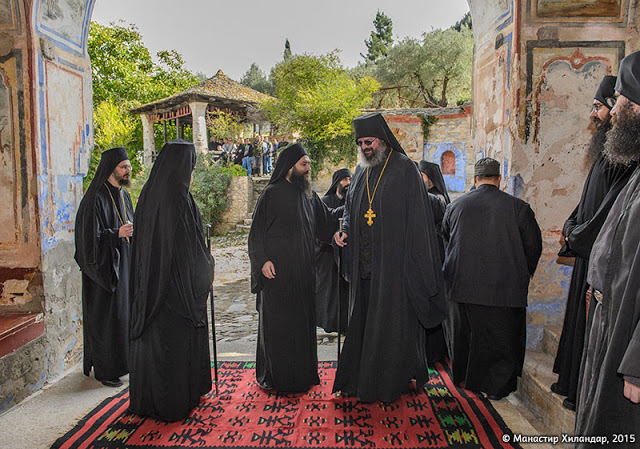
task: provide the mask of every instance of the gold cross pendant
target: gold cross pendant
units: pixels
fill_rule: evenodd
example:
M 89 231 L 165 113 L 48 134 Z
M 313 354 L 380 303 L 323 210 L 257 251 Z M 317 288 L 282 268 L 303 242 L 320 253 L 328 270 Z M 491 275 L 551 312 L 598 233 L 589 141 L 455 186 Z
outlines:
M 366 223 L 370 226 L 372 226 L 373 222 L 373 218 L 377 217 L 370 206 L 367 212 L 364 216 L 364 217 L 368 219 Z

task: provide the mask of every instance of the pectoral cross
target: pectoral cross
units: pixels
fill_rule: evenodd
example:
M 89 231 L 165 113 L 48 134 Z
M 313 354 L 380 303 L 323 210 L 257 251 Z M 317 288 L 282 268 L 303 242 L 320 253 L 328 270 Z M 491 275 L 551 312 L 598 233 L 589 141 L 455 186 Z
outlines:
M 367 212 L 364 216 L 364 217 L 368 219 L 366 223 L 370 226 L 372 226 L 373 222 L 373 218 L 377 217 L 370 206 Z

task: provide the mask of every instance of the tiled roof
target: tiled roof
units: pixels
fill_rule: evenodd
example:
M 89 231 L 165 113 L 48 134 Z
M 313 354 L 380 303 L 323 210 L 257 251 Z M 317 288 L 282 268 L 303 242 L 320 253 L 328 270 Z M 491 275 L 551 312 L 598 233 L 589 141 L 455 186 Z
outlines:
M 222 70 L 218 70 L 215 76 L 210 78 L 196 86 L 187 89 L 166 98 L 151 102 L 131 110 L 132 113 L 140 113 L 172 107 L 188 101 L 203 101 L 211 103 L 219 103 L 225 105 L 235 104 L 237 106 L 245 106 L 260 103 L 273 97 L 271 97 L 241 84 L 235 81 L 224 74 Z

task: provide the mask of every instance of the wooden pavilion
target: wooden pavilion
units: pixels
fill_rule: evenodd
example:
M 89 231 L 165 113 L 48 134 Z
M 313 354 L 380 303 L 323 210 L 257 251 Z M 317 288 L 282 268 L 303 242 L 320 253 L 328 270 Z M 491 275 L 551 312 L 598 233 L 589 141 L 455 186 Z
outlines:
M 167 140 L 167 126 L 176 126 L 178 137 L 182 137 L 182 131 L 185 126 L 191 126 L 193 130 L 193 141 L 198 151 L 207 151 L 208 145 L 206 118 L 208 112 L 222 111 L 235 114 L 243 120 L 250 122 L 261 123 L 265 121 L 263 117 L 257 113 L 257 105 L 271 97 L 241 84 L 226 76 L 221 69 L 215 75 L 198 85 L 163 99 L 152 102 L 131 110 L 131 112 L 141 116 L 143 125 L 144 165 L 151 166 L 155 153 L 155 144 L 154 123 L 162 122 L 163 127 L 165 144 Z

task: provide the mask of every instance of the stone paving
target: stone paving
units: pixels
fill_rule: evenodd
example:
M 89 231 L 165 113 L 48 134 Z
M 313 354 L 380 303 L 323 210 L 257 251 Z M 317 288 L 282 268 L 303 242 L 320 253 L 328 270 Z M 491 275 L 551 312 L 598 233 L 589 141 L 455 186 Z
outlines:
M 212 251 L 216 262 L 214 288 L 214 295 L 217 341 L 221 343 L 232 342 L 248 343 L 257 341 L 258 315 L 255 305 L 255 295 L 250 292 L 250 268 L 247 243 L 248 233 L 231 233 L 220 237 L 214 237 L 212 243 Z M 318 344 L 325 345 L 336 344 L 337 333 L 327 333 L 319 327 L 317 330 Z

